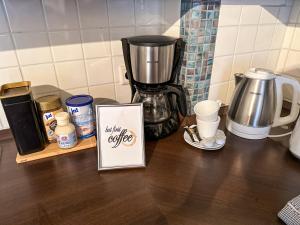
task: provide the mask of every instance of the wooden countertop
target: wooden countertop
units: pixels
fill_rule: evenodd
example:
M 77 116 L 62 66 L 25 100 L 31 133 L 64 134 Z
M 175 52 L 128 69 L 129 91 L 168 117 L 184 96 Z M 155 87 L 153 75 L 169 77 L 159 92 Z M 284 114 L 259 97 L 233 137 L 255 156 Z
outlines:
M 0 225 L 7 225 L 102 225 L 148 225 L 152 224 L 171 225 L 259 225 L 282 224 L 277 217 L 278 211 L 291 199 L 300 194 L 300 161 L 294 158 L 288 151 L 286 144 L 287 138 L 280 142 L 276 142 L 270 139 L 254 141 L 239 138 L 227 132 L 227 142 L 223 150 L 211 152 L 196 149 L 185 143 L 182 137 L 184 129 L 180 128 L 178 132 L 160 141 L 146 142 L 147 167 L 143 169 L 137 169 L 97 172 L 97 155 L 94 149 L 28 163 L 17 165 L 15 161 L 16 149 L 13 139 L 0 138 Z

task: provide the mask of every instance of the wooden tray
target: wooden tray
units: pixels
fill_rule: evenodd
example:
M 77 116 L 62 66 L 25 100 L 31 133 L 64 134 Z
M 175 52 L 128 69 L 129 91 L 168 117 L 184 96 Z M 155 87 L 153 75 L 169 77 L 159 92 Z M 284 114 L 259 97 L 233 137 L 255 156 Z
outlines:
M 26 155 L 21 155 L 17 154 L 16 158 L 16 162 L 19 163 L 24 163 L 30 161 L 51 157 L 59 155 L 77 151 L 84 150 L 95 147 L 96 145 L 96 139 L 95 136 L 89 138 L 88 139 L 78 140 L 78 144 L 73 148 L 69 149 L 59 149 L 57 143 L 52 143 L 48 145 L 45 149 L 39 152 L 34 153 Z

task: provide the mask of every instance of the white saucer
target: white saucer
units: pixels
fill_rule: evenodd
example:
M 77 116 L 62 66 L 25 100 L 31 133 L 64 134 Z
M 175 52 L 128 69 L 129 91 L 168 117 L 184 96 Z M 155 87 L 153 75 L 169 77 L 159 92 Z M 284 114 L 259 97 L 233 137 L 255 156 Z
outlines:
M 225 139 L 224 143 L 220 144 L 219 144 L 215 142 L 213 144 L 211 147 L 208 147 L 204 145 L 204 141 L 202 140 L 199 142 L 193 142 L 191 139 L 191 138 L 187 132 L 185 130 L 184 135 L 184 140 L 189 144 L 194 147 L 205 150 L 218 150 L 222 148 L 225 145 L 226 139 Z M 218 130 L 216 136 L 219 135 L 221 135 L 225 137 L 226 138 L 226 137 L 223 131 L 222 130 Z

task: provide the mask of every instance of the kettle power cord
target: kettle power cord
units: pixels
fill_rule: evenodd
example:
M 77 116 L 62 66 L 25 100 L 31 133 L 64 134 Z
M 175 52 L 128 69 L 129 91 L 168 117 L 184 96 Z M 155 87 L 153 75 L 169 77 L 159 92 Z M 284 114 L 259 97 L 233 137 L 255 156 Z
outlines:
M 270 138 L 275 137 L 282 137 L 292 134 L 292 131 L 282 134 L 274 135 L 268 135 L 268 137 L 272 137 Z

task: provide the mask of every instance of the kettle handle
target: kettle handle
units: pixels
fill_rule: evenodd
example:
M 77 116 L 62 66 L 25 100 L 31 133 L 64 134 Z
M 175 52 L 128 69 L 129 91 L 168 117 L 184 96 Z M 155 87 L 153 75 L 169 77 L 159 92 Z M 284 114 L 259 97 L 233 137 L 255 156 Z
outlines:
M 283 75 L 278 75 L 275 80 L 276 84 L 276 93 L 277 97 L 276 102 L 276 109 L 275 113 L 274 120 L 272 127 L 275 127 L 287 124 L 292 122 L 296 120 L 299 112 L 298 97 L 300 90 L 300 85 L 298 81 L 294 78 L 289 76 Z M 293 93 L 292 102 L 290 113 L 288 116 L 281 117 L 280 115 L 282 110 L 283 99 L 283 95 L 282 90 L 283 84 L 287 84 L 291 85 L 293 89 Z

